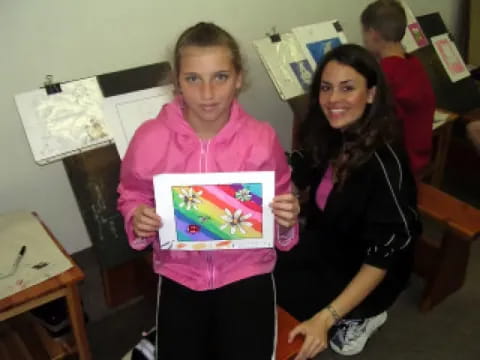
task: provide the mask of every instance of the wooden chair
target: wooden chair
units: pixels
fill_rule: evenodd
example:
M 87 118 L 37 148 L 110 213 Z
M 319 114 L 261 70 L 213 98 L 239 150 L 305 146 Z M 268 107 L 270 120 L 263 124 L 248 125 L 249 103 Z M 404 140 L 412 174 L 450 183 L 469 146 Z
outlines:
M 423 216 L 428 217 L 441 224 L 444 233 L 439 241 L 435 241 L 424 236 L 418 241 L 415 256 L 415 272 L 426 280 L 426 285 L 420 304 L 421 311 L 428 311 L 464 285 L 469 256 L 472 242 L 480 237 L 480 210 L 473 207 L 447 194 L 428 184 L 420 183 L 418 189 L 418 207 Z

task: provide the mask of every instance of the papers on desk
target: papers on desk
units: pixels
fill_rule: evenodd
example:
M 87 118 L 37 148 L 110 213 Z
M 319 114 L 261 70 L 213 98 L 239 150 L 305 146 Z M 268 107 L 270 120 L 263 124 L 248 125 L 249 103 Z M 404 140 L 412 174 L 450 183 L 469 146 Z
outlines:
M 16 95 L 15 100 L 33 155 L 34 159 L 38 164 L 43 165 L 86 150 L 106 145 L 112 141 L 106 130 L 102 108 L 103 96 L 96 78 L 94 77 L 61 84 L 61 92 L 48 95 L 44 89 L 39 89 Z
M 434 113 L 433 130 L 435 130 L 443 125 L 449 120 L 450 114 L 436 109 Z
M 15 272 L 10 276 L 0 280 L 0 299 L 10 296 L 24 289 L 40 283 L 61 273 L 71 268 L 72 264 L 56 245 L 35 216 L 30 213 L 23 212 L 0 214 L 0 274 L 8 273 L 16 260 L 22 246 L 26 246 L 26 250 L 24 255 L 21 259 Z

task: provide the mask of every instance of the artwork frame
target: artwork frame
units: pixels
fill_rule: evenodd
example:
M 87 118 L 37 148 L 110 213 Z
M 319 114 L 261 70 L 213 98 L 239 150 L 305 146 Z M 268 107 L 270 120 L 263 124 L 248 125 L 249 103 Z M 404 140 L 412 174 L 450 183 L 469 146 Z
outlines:
M 212 173 L 178 174 L 160 174 L 154 176 L 153 181 L 156 207 L 156 211 L 162 219 L 162 226 L 159 231 L 160 247 L 164 250 L 200 251 L 211 250 L 270 248 L 274 246 L 274 217 L 269 205 L 273 200 L 275 189 L 275 176 L 273 171 L 260 171 L 258 172 L 234 172 Z

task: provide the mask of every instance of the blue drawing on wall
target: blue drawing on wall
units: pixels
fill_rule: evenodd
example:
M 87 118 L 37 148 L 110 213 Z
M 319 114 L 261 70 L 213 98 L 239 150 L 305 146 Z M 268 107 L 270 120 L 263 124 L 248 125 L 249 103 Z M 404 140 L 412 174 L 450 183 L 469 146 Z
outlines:
M 327 53 L 334 48 L 341 45 L 341 40 L 338 37 L 310 43 L 306 44 L 307 47 L 316 63 L 318 64 L 322 60 L 326 53 Z
M 304 91 L 308 91 L 313 77 L 313 71 L 308 61 L 306 60 L 300 60 L 302 61 L 294 62 L 290 63 L 291 68 L 294 73 L 296 76 L 299 83 L 303 89 Z

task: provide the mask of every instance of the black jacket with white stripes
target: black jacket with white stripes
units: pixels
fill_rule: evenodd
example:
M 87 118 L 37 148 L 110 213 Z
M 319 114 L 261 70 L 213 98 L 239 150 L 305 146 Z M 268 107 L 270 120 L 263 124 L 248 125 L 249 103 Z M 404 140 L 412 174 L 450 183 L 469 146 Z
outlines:
M 363 165 L 352 171 L 341 187 L 336 184 L 329 195 L 324 210 L 319 209 L 315 200 L 316 190 L 323 177 L 328 164 L 321 164 L 313 169 L 307 154 L 297 152 L 291 155 L 292 178 L 299 189 L 310 187 L 310 198 L 305 210 L 306 216 L 305 231 L 318 242 L 319 260 L 328 262 L 328 268 L 333 269 L 347 279 L 353 277 L 364 263 L 387 270 L 387 275 L 381 287 L 392 293 L 398 293 L 405 285 L 409 277 L 413 262 L 413 246 L 422 229 L 417 212 L 415 181 L 409 167 L 406 154 L 401 148 L 385 144 L 376 150 Z

